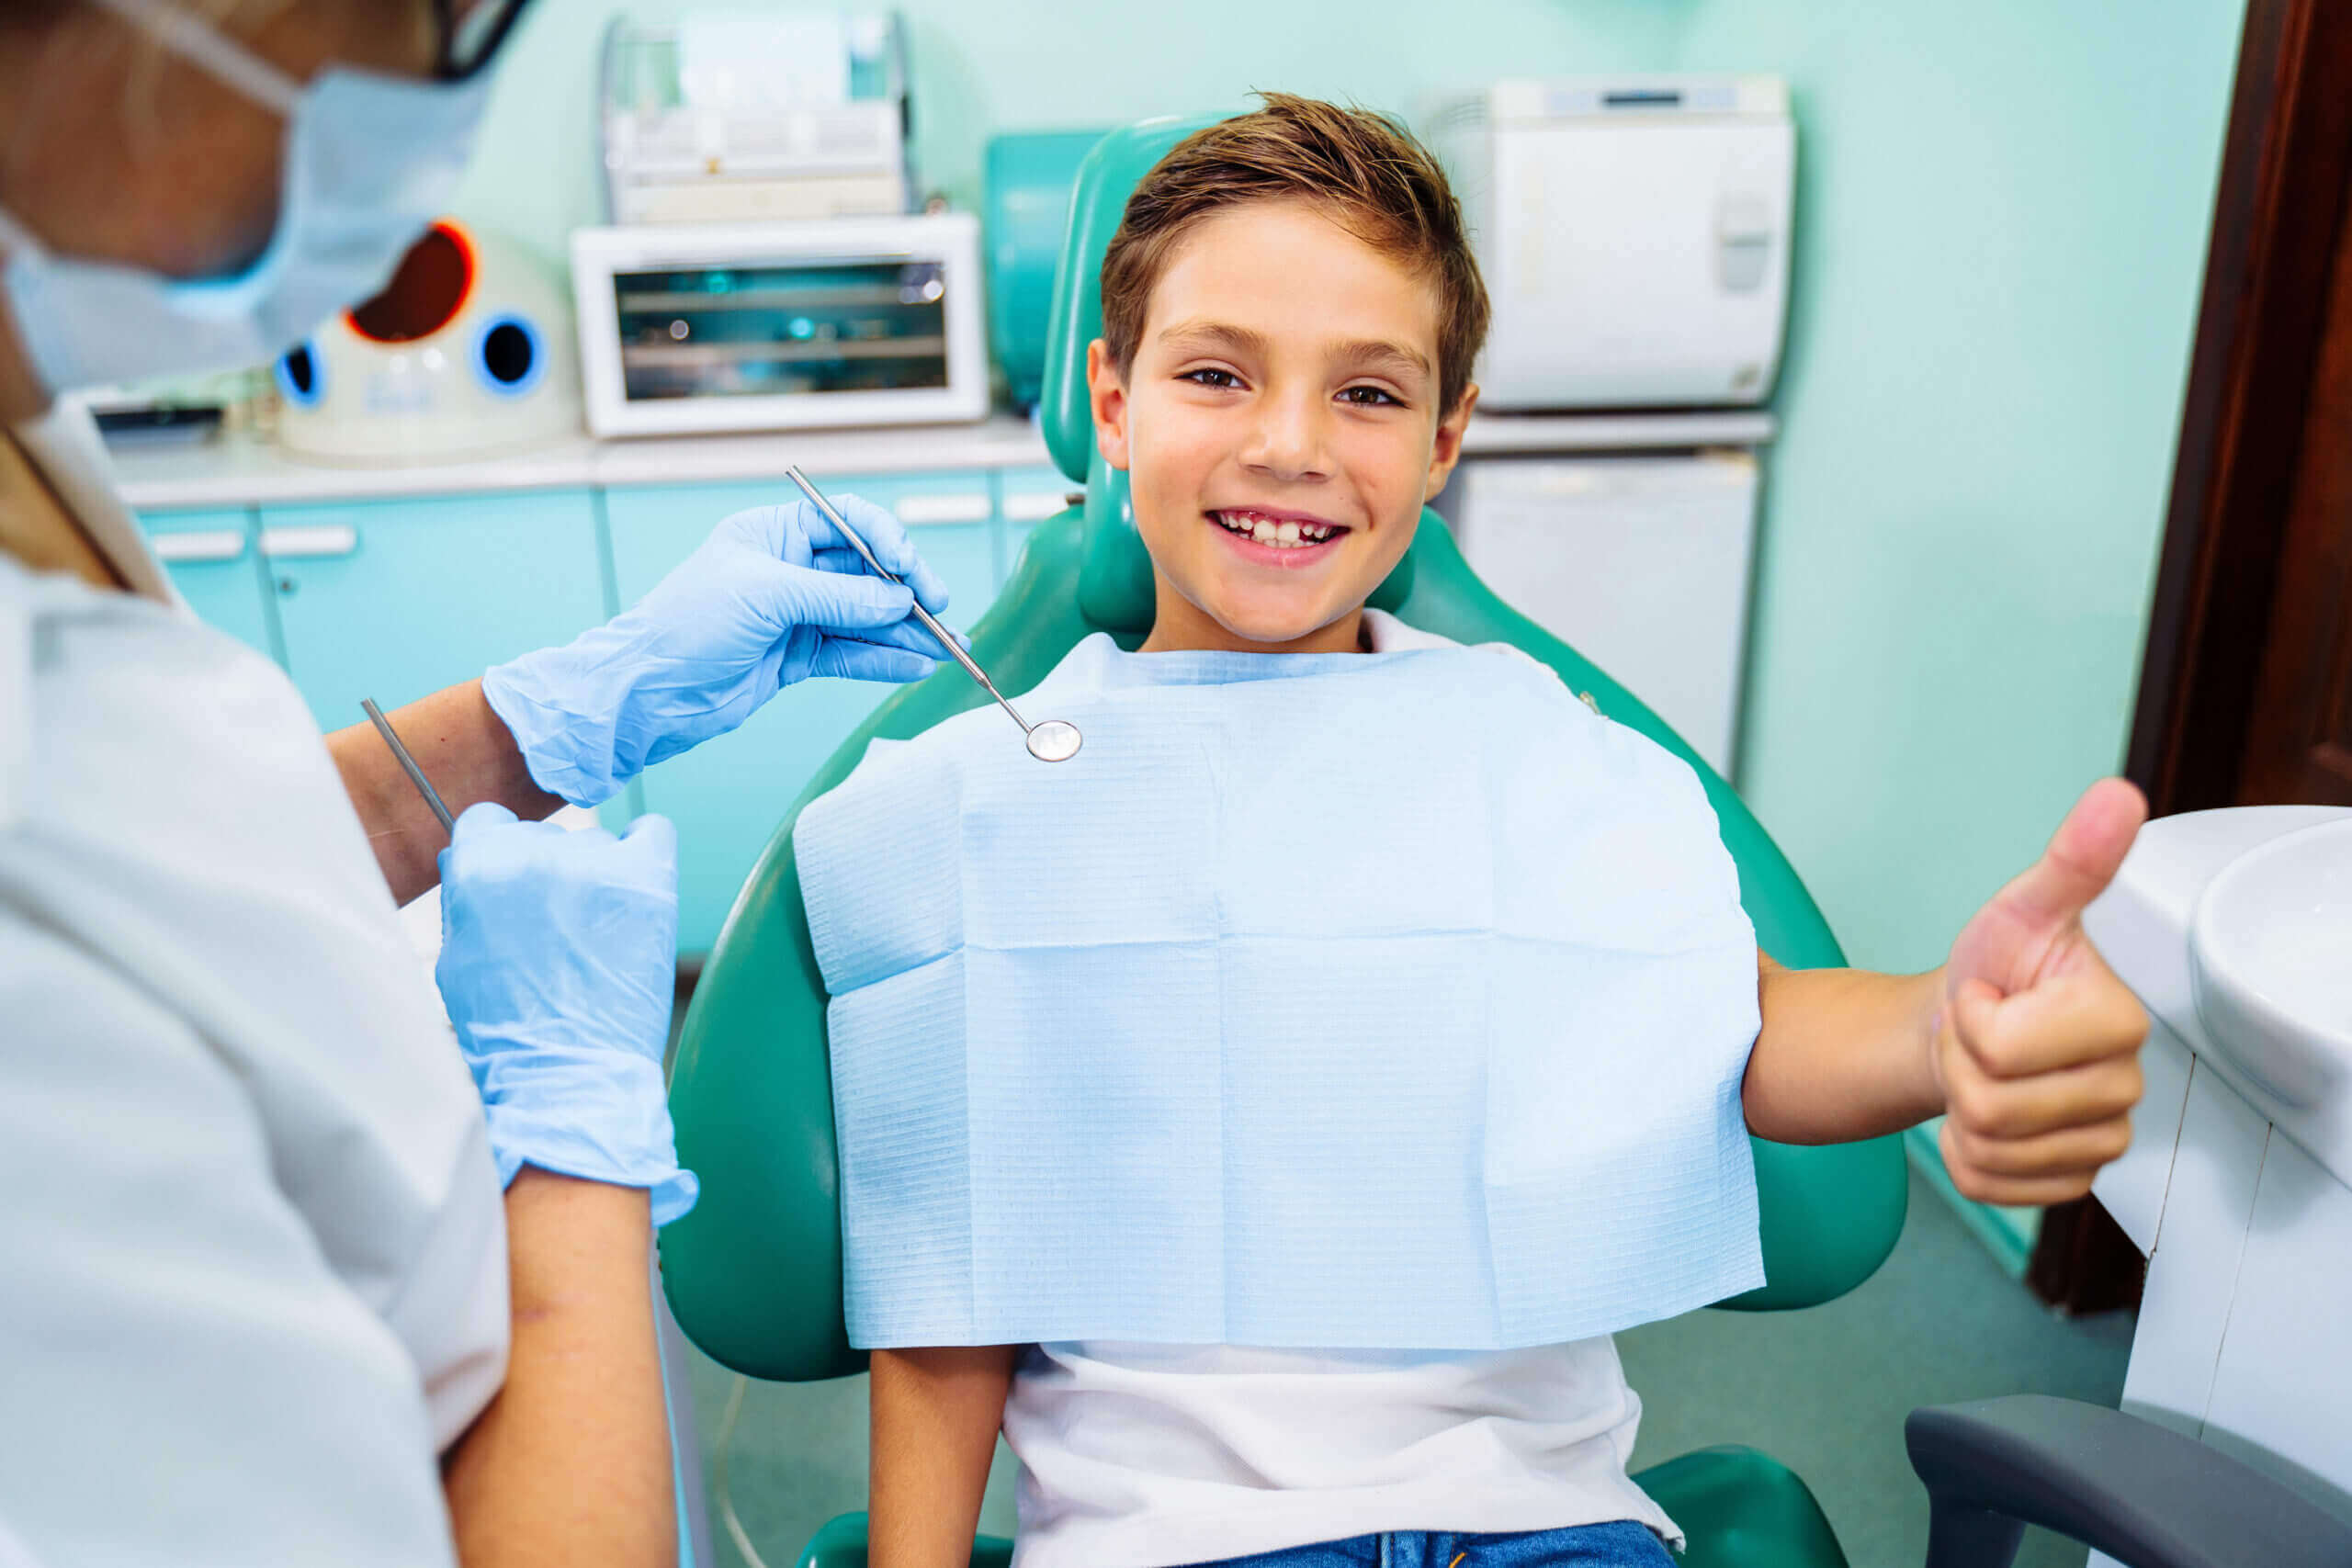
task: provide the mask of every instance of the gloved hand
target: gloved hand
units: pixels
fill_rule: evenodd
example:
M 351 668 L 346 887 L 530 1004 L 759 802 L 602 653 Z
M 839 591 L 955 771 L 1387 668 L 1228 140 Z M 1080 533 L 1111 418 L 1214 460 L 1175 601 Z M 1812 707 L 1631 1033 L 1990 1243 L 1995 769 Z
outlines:
M 816 674 L 901 682 L 925 677 L 944 654 L 909 610 L 916 600 L 936 615 L 948 597 L 889 511 L 845 495 L 834 502 L 904 588 L 876 578 L 825 516 L 806 500 L 733 513 L 632 609 L 560 648 L 537 650 L 485 672 L 483 693 L 515 740 L 537 784 L 577 806 L 593 807 L 610 797 L 645 767 L 735 728 L 783 686 Z
M 505 807 L 485 801 L 463 812 L 441 857 L 444 941 L 435 975 L 487 1113 L 491 1144 L 503 1184 L 526 1164 L 576 1177 L 650 1190 L 653 1223 L 663 1224 L 691 1210 L 699 1188 L 677 1164 L 662 1066 L 673 998 L 676 906 L 676 836 L 667 818 L 642 816 L 619 839 L 600 829 L 572 832 L 552 824 L 519 822 Z

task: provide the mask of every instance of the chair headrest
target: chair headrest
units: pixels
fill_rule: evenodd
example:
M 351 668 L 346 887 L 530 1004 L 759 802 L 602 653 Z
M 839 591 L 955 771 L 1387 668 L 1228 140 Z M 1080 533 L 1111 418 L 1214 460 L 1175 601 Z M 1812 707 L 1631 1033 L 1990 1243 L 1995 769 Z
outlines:
M 1039 416 L 1047 448 L 1064 475 L 1087 485 L 1084 555 L 1079 582 L 1080 609 L 1091 625 L 1116 634 L 1144 634 L 1153 623 L 1156 603 L 1149 558 L 1135 528 L 1126 474 L 1105 464 L 1096 448 L 1086 372 L 1087 347 L 1102 333 L 1101 276 L 1104 255 L 1136 184 L 1180 141 L 1224 116 L 1159 117 L 1105 134 L 1083 161 L 1076 182 L 1054 291 Z M 1373 607 L 1392 611 L 1410 595 L 1414 574 L 1414 557 L 1409 551 L 1369 600 Z
M 1055 462 L 1069 480 L 1088 482 L 1095 447 L 1086 375 L 1087 346 L 1102 333 L 1101 272 L 1108 244 L 1121 222 L 1128 197 L 1146 174 L 1182 140 L 1224 116 L 1164 117 L 1139 122 L 1103 135 L 1081 164 L 1073 193 L 1050 311 L 1040 417 L 1044 436 Z

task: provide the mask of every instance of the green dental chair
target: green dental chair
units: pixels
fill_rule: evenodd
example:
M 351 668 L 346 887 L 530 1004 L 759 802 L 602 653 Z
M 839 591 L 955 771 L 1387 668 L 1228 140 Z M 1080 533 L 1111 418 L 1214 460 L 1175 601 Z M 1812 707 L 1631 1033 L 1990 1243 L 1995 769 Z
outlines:
M 825 993 L 809 941 L 790 834 L 802 805 L 842 781 L 875 736 L 907 739 L 987 698 L 960 671 L 951 668 L 889 698 L 833 756 L 787 813 L 741 894 L 701 976 L 678 1050 L 671 1098 L 681 1157 L 703 1180 L 698 1208 L 661 1235 L 661 1260 L 671 1305 L 688 1336 L 717 1360 L 760 1379 L 808 1382 L 857 1373 L 866 1359 L 844 1337 L 835 1147 L 825 1032 Z M 1055 294 L 1042 413 L 1046 439 L 1062 471 L 1086 482 L 1085 502 L 1037 528 L 1010 585 L 972 631 L 973 654 L 1010 695 L 1028 690 L 1081 637 L 1102 629 L 1131 649 L 1148 633 L 1154 608 L 1150 569 L 1128 513 L 1125 479 L 1095 455 L 1084 377 L 1085 346 L 1100 333 L 1099 267 L 1130 190 L 1165 152 L 1205 119 L 1149 121 L 1107 136 L 1086 160 L 1079 180 Z M 1741 877 L 1744 901 L 1764 951 L 1794 968 L 1842 965 L 1841 951 L 1794 872 L 1732 790 L 1634 695 L 1494 595 L 1466 567 L 1443 522 L 1425 512 L 1413 547 L 1372 603 L 1424 629 L 1466 642 L 1510 641 L 1547 662 L 1607 716 L 1641 730 L 1690 761 L 1704 780 Z M 1776 1311 L 1826 1303 L 1861 1283 L 1892 1249 L 1904 1221 L 1907 1180 L 1898 1142 L 1893 1138 L 1820 1149 L 1756 1144 L 1767 1284 L 1723 1307 Z M 1689 1533 L 1688 1568 L 1845 1568 L 1846 1560 L 1812 1495 L 1793 1473 L 1756 1450 L 1726 1447 L 1684 1455 L 1636 1477 Z M 803 1568 L 863 1568 L 865 1516 L 849 1515 L 828 1525 L 802 1556 Z M 982 1537 L 971 1560 L 997 1566 L 1009 1561 L 1010 1542 Z

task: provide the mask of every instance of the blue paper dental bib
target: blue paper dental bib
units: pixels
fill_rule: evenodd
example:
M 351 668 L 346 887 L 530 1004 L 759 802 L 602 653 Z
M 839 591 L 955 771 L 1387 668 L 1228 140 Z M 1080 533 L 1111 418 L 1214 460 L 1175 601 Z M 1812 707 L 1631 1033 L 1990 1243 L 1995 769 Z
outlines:
M 1024 705 L 1079 725 L 1085 749 L 1069 763 L 1040 764 L 994 707 L 968 711 L 905 745 L 876 744 L 845 783 L 802 812 L 795 840 L 814 947 L 827 984 L 851 1343 L 863 1348 L 1102 1339 L 1329 1348 L 1488 1349 L 1574 1340 L 1689 1310 L 1762 1283 L 1755 1190 L 1739 1086 L 1758 1025 L 1755 941 L 1702 785 L 1679 759 L 1584 708 L 1540 665 L 1491 649 L 1351 655 L 1125 654 L 1099 634 L 1076 647 Z

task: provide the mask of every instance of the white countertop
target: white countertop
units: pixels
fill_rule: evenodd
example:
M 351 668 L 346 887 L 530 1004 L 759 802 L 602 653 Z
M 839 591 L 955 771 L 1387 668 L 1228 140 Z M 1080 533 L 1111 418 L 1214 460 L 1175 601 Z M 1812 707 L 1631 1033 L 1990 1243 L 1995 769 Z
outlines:
M 1001 413 L 976 423 L 602 441 L 581 436 L 513 454 L 456 464 L 337 468 L 292 458 L 274 445 L 244 434 L 190 445 L 118 447 L 114 458 L 119 492 L 134 510 L 148 512 L 543 489 L 686 484 L 776 477 L 793 461 L 816 476 L 1049 466 L 1043 437 L 1028 421 Z M 1470 457 L 1760 445 L 1777 431 L 1774 416 L 1761 410 L 1690 412 L 1477 416 L 1472 420 L 1464 448 Z

